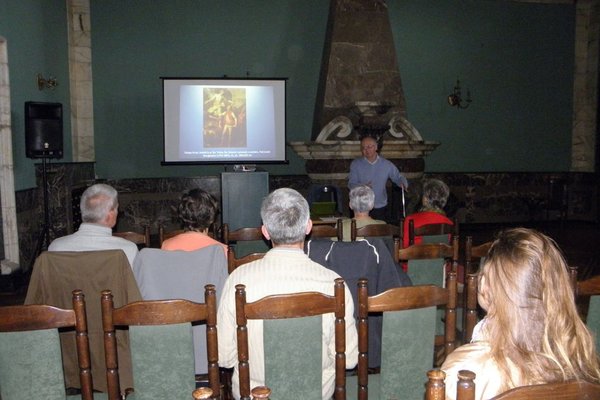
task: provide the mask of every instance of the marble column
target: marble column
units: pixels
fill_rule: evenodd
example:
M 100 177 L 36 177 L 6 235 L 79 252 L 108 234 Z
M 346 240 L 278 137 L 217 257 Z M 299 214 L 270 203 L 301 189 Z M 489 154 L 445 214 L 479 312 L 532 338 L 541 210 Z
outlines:
M 19 250 L 15 194 L 13 162 L 11 116 L 9 72 L 7 50 L 7 41 L 2 37 L 0 37 L 0 195 L 2 219 L 4 258 L 1 262 L 2 274 L 18 268 L 19 262 Z
M 93 118 L 93 96 L 92 73 L 90 5 L 89 0 L 67 0 L 68 28 L 68 43 L 70 86 L 70 94 L 73 158 L 74 162 L 95 161 Z
M 576 4 L 575 64 L 574 83 L 573 106 L 572 153 L 571 170 L 581 172 L 594 172 L 595 168 L 597 119 L 598 107 L 598 86 L 600 26 L 600 0 L 578 0 Z

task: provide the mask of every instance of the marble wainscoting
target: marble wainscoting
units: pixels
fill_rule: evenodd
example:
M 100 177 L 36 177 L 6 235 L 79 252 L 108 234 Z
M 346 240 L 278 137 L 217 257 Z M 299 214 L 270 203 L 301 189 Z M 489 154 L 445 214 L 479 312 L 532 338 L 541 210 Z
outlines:
M 423 177 L 443 179 L 451 188 L 451 196 L 447 207 L 450 215 L 454 215 L 462 223 L 499 223 L 542 220 L 556 220 L 561 217 L 558 208 L 551 208 L 551 181 L 558 190 L 553 197 L 561 197 L 561 188 L 566 188 L 566 220 L 598 221 L 598 175 L 590 173 L 511 173 L 425 173 Z M 209 192 L 220 202 L 221 198 L 221 184 L 220 175 L 188 178 L 153 178 L 102 180 L 119 190 L 120 213 L 117 228 L 121 231 L 129 230 L 141 231 L 148 225 L 156 239 L 160 225 L 167 230 L 178 229 L 179 225 L 176 215 L 176 208 L 182 193 L 193 188 L 201 188 Z M 52 228 L 51 239 L 73 232 L 81 222 L 78 213 L 80 195 L 85 188 L 94 181 L 93 163 L 53 164 L 48 169 L 50 218 Z M 21 265 L 26 268 L 30 265 L 43 222 L 43 195 L 40 176 L 38 189 L 21 190 L 16 193 L 17 212 Z M 348 191 L 345 180 L 315 181 L 307 175 L 279 175 L 269 177 L 270 190 L 285 187 L 294 188 L 307 197 L 312 184 L 335 184 L 341 187 L 344 212 L 348 216 L 347 199 Z M 421 180 L 411 178 L 411 186 L 406 199 L 407 213 L 414 212 L 418 207 L 422 184 Z M 398 192 L 389 185 L 389 200 L 394 207 L 399 207 Z
M 511 172 L 509 173 L 428 173 L 425 177 L 441 179 L 449 185 L 452 193 L 447 206 L 449 214 L 455 215 L 459 222 L 474 223 L 498 223 L 543 220 L 557 220 L 561 218 L 560 211 L 562 202 L 566 220 L 597 221 L 599 196 L 598 175 L 591 173 L 545 173 Z
M 220 176 L 204 176 L 206 177 L 184 178 L 129 179 L 105 181 L 116 188 L 119 192 L 119 201 L 120 205 L 117 229 L 121 231 L 130 230 L 141 231 L 149 225 L 152 235 L 156 235 L 161 225 L 167 230 L 179 229 L 179 223 L 176 210 L 180 198 L 183 193 L 194 188 L 200 188 L 208 192 L 221 202 L 221 181 Z M 291 187 L 306 195 L 310 184 L 310 179 L 306 176 L 270 176 L 270 191 L 280 187 Z M 221 223 L 219 214 L 217 224 Z
M 79 187 L 86 187 L 94 181 L 94 163 L 47 163 L 46 165 L 46 174 L 48 185 L 49 230 L 49 241 L 73 232 L 72 220 L 73 216 L 72 192 Z M 44 203 L 43 180 L 43 169 L 41 163 L 35 165 L 36 173 L 37 188 L 16 191 L 16 199 L 19 245 L 21 265 L 26 271 L 30 266 L 44 225 Z M 74 208 L 78 209 L 79 204 Z

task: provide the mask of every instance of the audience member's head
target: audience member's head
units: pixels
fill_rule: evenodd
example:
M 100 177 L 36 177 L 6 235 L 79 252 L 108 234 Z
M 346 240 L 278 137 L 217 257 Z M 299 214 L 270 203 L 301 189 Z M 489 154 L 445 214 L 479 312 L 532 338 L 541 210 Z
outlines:
M 443 210 L 444 206 L 445 206 L 450 193 L 448 186 L 442 181 L 437 179 L 436 179 L 429 179 L 424 181 L 423 185 L 422 204 L 424 209 L 428 209 Z
M 203 232 L 207 231 L 214 222 L 218 211 L 218 204 L 212 195 L 201 189 L 197 188 L 189 191 L 182 196 L 178 208 L 178 216 L 183 225 L 184 230 L 189 231 L 196 231 Z
M 118 212 L 118 192 L 112 187 L 105 184 L 94 184 L 86 189 L 82 195 L 80 202 L 81 217 L 84 223 L 91 223 L 103 225 L 112 228 L 116 223 Z
M 373 209 L 374 205 L 375 196 L 373 190 L 369 186 L 365 185 L 359 185 L 351 189 L 349 193 L 349 205 L 350 209 L 354 211 L 355 214 L 368 214 Z
M 544 234 L 526 228 L 517 228 L 501 232 L 491 246 L 479 276 L 479 303 L 487 312 L 486 322 L 482 325 L 482 336 L 489 338 L 492 358 L 499 366 L 508 389 L 519 384 L 546 383 L 574 379 L 581 379 L 596 382 L 600 381 L 600 369 L 592 337 L 578 314 L 566 264 L 555 242 Z M 512 382 L 511 377 L 517 377 L 521 382 Z
M 263 201 L 261 207 L 261 216 L 263 223 L 263 234 L 266 229 L 268 235 L 267 239 L 271 240 L 274 245 L 286 245 L 302 243 L 312 227 L 310 220 L 309 206 L 306 200 L 301 194 L 294 190 L 289 188 L 282 188 L 274 191 L 267 196 Z

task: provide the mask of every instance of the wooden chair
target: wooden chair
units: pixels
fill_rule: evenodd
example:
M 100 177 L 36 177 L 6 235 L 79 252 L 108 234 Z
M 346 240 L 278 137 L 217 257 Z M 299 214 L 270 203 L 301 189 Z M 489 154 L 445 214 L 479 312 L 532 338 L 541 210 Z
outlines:
M 147 247 L 151 247 L 150 236 L 150 230 L 149 226 L 145 226 L 143 233 L 131 231 L 119 231 L 113 232 L 113 236 L 121 237 L 134 243 L 139 247 L 142 246 Z
M 220 394 L 216 317 L 216 295 L 214 285 L 205 285 L 205 304 L 180 299 L 176 300 L 142 301 L 131 303 L 115 309 L 111 291 L 103 291 L 101 297 L 108 389 L 109 400 L 120 400 L 119 370 L 115 326 L 129 326 L 129 331 L 134 378 L 136 399 L 163 399 L 172 398 L 187 399 L 195 388 L 194 357 L 191 322 L 206 321 L 207 352 L 210 388 L 214 394 Z
M 192 397 L 194 400 L 198 400 L 209 399 L 213 398 L 213 390 L 207 387 L 201 387 L 196 389 L 192 392 Z
M 94 399 L 89 345 L 87 331 L 87 321 L 84 296 L 81 290 L 73 290 L 72 295 L 72 310 L 45 305 L 32 305 L 0 307 L 0 395 L 3 400 L 13 400 L 41 398 L 80 398 L 84 400 Z M 77 340 L 77 355 L 81 388 L 81 396 L 65 396 L 65 387 L 58 328 L 75 328 Z M 104 397 L 99 394 L 96 398 Z
M 44 252 L 36 258 L 24 304 L 47 304 L 62 308 L 71 308 L 71 292 L 77 289 L 87 294 L 86 311 L 88 318 L 88 329 L 91 358 L 91 372 L 93 376 L 94 389 L 103 392 L 107 391 L 106 371 L 100 298 L 102 291 L 108 289 L 112 290 L 115 305 L 119 306 L 142 299 L 134 274 L 126 256 L 122 250 L 103 250 L 98 251 L 64 252 Z M 74 331 L 61 331 L 61 344 L 66 387 L 79 387 L 79 373 L 76 356 L 76 346 L 77 338 Z M 122 392 L 133 385 L 128 334 L 124 329 L 116 333 L 119 346 Z
M 184 230 L 182 229 L 175 230 L 169 231 L 165 231 L 165 229 L 163 226 L 159 226 L 159 247 L 162 247 L 162 243 L 166 240 L 184 232 Z
M 205 300 L 203 287 L 208 284 L 214 285 L 215 290 L 220 294 L 227 277 L 227 259 L 220 244 L 216 244 L 192 251 L 172 251 L 150 248 L 142 249 L 136 257 L 133 267 L 133 272 L 142 296 L 142 300 L 158 300 L 181 299 L 203 304 Z M 198 382 L 207 382 L 208 365 L 207 360 L 206 333 L 206 324 L 195 324 L 193 328 L 195 371 Z
M 583 381 L 579 382 L 571 381 L 570 382 L 543 384 L 518 387 L 507 391 L 494 397 L 489 400 L 545 400 L 549 399 L 556 400 L 567 400 L 600 399 L 600 384 L 595 384 Z M 460 398 L 456 400 L 464 400 Z
M 444 357 L 454 350 L 455 344 L 457 286 L 455 272 L 449 272 L 446 289 L 431 285 L 425 285 L 390 289 L 378 295 L 368 296 L 367 279 L 360 280 L 358 286 L 358 310 L 359 356 L 357 385 L 354 386 L 354 378 L 350 377 L 348 381 L 349 393 L 352 387 L 357 387 L 359 400 L 396 398 L 401 392 L 402 398 L 413 399 L 421 398 L 423 394 L 422 376 L 433 366 L 434 354 L 436 340 L 437 306 L 445 306 L 444 338 Z M 380 374 L 368 375 L 368 321 L 370 313 L 383 313 L 383 327 L 382 344 L 383 352 Z
M 265 386 L 260 386 L 252 389 L 251 393 L 252 395 L 252 399 L 255 400 L 261 400 L 259 399 L 269 400 L 271 392 L 270 388 L 269 388 Z
M 485 259 L 492 244 L 492 241 L 486 242 L 477 246 L 473 246 L 473 240 L 472 236 L 467 236 L 465 244 L 465 270 L 466 274 L 473 273 L 478 271 L 481 264 Z
M 239 379 L 241 400 L 250 400 L 250 374 L 247 321 L 254 319 L 264 320 L 263 325 L 266 384 L 277 394 L 278 398 L 286 399 L 297 398 L 299 393 L 303 393 L 303 398 L 322 398 L 322 326 L 321 315 L 328 313 L 335 313 L 335 384 L 334 399 L 339 400 L 345 399 L 345 289 L 343 279 L 337 278 L 334 287 L 334 297 L 316 292 L 308 292 L 268 296 L 251 303 L 246 302 L 245 285 L 236 285 L 236 311 Z
M 231 248 L 233 244 L 235 253 L 239 258 L 253 253 L 265 253 L 270 247 L 262 233 L 261 227 L 246 227 L 237 229 L 233 231 L 229 231 L 229 225 L 225 222 L 221 228 L 221 234 L 222 242 Z
M 408 266 L 408 274 L 414 285 L 429 284 L 433 284 L 437 286 L 444 286 L 445 268 L 447 261 L 451 262 L 452 270 L 456 272 L 458 263 L 459 251 L 459 237 L 454 235 L 452 245 L 440 243 L 435 244 L 433 243 L 413 245 L 399 250 L 397 259 L 402 262 L 406 262 Z
M 248 254 L 239 258 L 236 258 L 235 252 L 232 247 L 228 247 L 228 254 L 227 258 L 228 268 L 228 273 L 231 274 L 235 269 L 244 264 L 260 259 L 264 257 L 265 253 L 254 253 Z
M 464 293 L 464 309 L 463 332 L 463 336 L 462 340 L 464 344 L 471 342 L 474 328 L 478 321 L 478 300 L 477 296 L 478 286 L 478 274 L 467 274 Z
M 596 348 L 600 348 L 600 275 L 587 279 L 587 280 L 576 282 L 577 294 L 579 298 L 585 297 L 584 301 L 588 306 L 587 311 L 584 319 L 587 326 L 594 335 L 596 343 Z M 571 271 L 571 277 L 574 275 Z M 589 304 L 588 301 L 588 296 L 589 298 Z
M 426 389 L 424 399 L 427 400 L 438 400 L 446 398 L 446 391 L 444 382 L 446 375 L 444 371 L 436 369 L 427 372 L 428 379 L 425 386 Z M 455 399 L 458 400 L 475 400 L 475 385 L 474 380 L 476 376 L 472 371 L 466 370 L 462 370 L 458 372 L 457 392 Z
M 313 239 L 316 238 L 330 238 L 334 237 L 338 239 L 338 240 L 342 240 L 343 235 L 342 228 L 342 224 L 341 219 L 337 219 L 335 225 L 327 224 L 313 224 L 309 237 Z
M 573 400 L 596 399 L 600 398 L 600 384 L 596 384 L 583 381 L 579 382 L 575 381 L 568 382 L 541 384 L 517 387 L 504 392 L 490 399 L 491 400 Z M 431 370 L 427 373 L 428 379 L 426 385 L 425 400 L 436 400 L 445 398 L 445 384 L 444 386 L 445 373 L 440 370 Z M 475 399 L 475 374 L 467 370 L 461 370 L 458 374 L 458 382 L 457 387 L 456 400 L 471 400 Z
M 422 237 L 422 243 L 448 243 L 452 241 L 452 236 L 458 236 L 458 226 L 457 222 L 453 225 L 443 223 L 435 224 L 429 224 L 416 228 L 414 226 L 414 221 L 409 219 L 408 240 L 409 245 L 415 244 L 415 237 Z
M 221 230 L 222 239 L 223 243 L 228 245 L 232 242 L 245 241 L 259 241 L 264 240 L 263 233 L 262 235 L 261 227 L 246 227 L 237 229 L 231 232 L 227 223 L 223 223 Z
M 433 244 L 433 243 L 413 245 L 399 250 L 398 255 L 399 261 L 405 263 L 408 267 L 407 273 L 414 285 L 433 285 L 441 287 L 445 287 L 446 269 L 450 269 L 457 274 L 458 267 L 459 245 L 459 237 L 455 235 L 451 246 L 446 244 L 441 243 Z M 437 330 L 438 335 L 442 335 L 443 326 L 442 321 L 443 312 L 440 310 Z M 458 319 L 463 321 L 463 309 L 458 309 Z M 460 327 L 462 331 L 462 323 Z
M 401 248 L 402 230 L 401 226 L 398 226 L 390 224 L 375 224 L 367 225 L 356 229 L 356 221 L 352 218 L 351 225 L 351 241 L 355 241 L 359 237 L 369 238 L 370 237 L 381 237 L 384 241 L 390 250 L 394 260 L 397 264 L 399 262 L 398 258 L 398 252 Z
M 367 225 L 356 229 L 356 221 L 353 219 L 351 223 L 351 241 L 355 241 L 359 237 L 401 237 L 402 233 L 401 227 L 395 225 L 387 224 L 375 224 Z

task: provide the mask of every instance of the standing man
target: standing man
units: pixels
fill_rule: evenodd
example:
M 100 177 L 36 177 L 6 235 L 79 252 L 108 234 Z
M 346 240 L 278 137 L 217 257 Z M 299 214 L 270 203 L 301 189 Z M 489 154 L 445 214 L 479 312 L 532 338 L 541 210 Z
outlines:
M 228 368 L 235 367 L 232 382 L 234 398 L 239 398 L 239 381 L 236 322 L 235 285 L 240 284 L 246 285 L 246 298 L 249 303 L 270 295 L 314 291 L 334 295 L 334 279 L 341 277 L 336 273 L 311 260 L 303 251 L 305 237 L 312 228 L 307 201 L 295 189 L 283 188 L 275 191 L 265 198 L 261 206 L 262 232 L 266 239 L 271 241 L 273 248 L 267 252 L 262 259 L 246 264 L 232 272 L 225 282 L 219 304 L 217 325 L 219 330 L 219 365 Z M 326 313 L 323 317 L 323 348 L 322 389 L 323 399 L 332 399 L 335 383 L 335 352 L 334 315 Z M 262 320 L 248 320 L 249 355 L 251 388 L 265 384 L 264 355 Z M 346 368 L 353 368 L 357 363 L 357 334 L 354 317 L 354 306 L 351 294 L 346 286 L 345 291 L 346 354 Z
M 397 167 L 391 162 L 378 154 L 378 144 L 376 139 L 371 136 L 363 136 L 360 142 L 363 157 L 355 159 L 351 162 L 348 184 L 349 190 L 359 185 L 366 185 L 372 188 L 375 195 L 374 207 L 370 214 L 372 218 L 382 220 L 388 220 L 389 216 L 386 186 L 388 179 L 404 190 L 408 187 L 408 181 L 399 171 Z
M 119 249 L 123 250 L 131 267 L 138 252 L 137 245 L 123 238 L 112 236 L 112 229 L 116 224 L 118 212 L 118 192 L 112 187 L 105 184 L 94 184 L 85 190 L 81 197 L 80 204 L 82 223 L 77 232 L 54 240 L 48 247 L 48 251 L 87 251 Z

